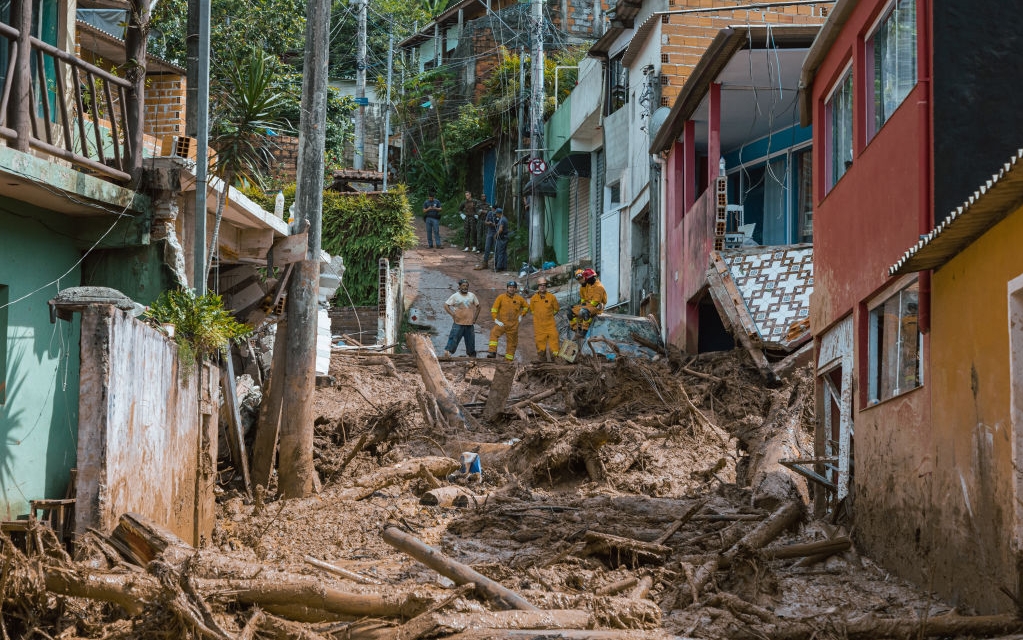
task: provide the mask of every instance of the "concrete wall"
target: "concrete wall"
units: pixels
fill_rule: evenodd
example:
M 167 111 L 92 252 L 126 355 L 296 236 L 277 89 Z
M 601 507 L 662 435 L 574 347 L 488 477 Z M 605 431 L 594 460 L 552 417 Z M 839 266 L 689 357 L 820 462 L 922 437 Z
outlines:
M 50 324 L 47 302 L 61 288 L 80 285 L 79 250 L 68 234 L 56 232 L 70 226 L 66 216 L 41 211 L 19 202 L 2 197 L 0 207 L 0 305 L 9 304 L 0 314 L 0 364 L 5 365 L 0 373 L 0 383 L 4 387 L 0 404 L 0 519 L 12 519 L 28 513 L 30 500 L 64 497 L 69 479 L 69 471 L 75 464 L 79 369 L 79 322 Z
M 922 532 L 914 550 L 923 562 L 899 562 L 922 584 L 929 584 L 956 602 L 964 602 L 985 613 L 1012 612 L 1012 603 L 998 592 L 999 585 L 1017 585 L 1017 559 L 1020 547 L 1015 465 L 1020 465 L 1020 425 L 1013 422 L 1011 406 L 1012 386 L 1020 384 L 1022 372 L 1010 362 L 1010 346 L 1018 347 L 1023 328 L 1009 324 L 1008 283 L 1023 274 L 1023 256 L 1018 249 L 1018 239 L 1023 236 L 1023 210 L 1018 209 L 932 275 L 932 329 L 930 337 L 931 407 L 930 446 L 907 449 L 919 469 L 929 474 L 926 483 L 907 483 L 907 502 L 917 500 L 909 514 Z
M 78 450 L 76 532 L 84 533 L 89 526 L 109 533 L 122 513 L 134 512 L 147 516 L 196 546 L 212 532 L 215 475 L 217 454 L 217 408 L 219 404 L 219 372 L 211 366 L 185 366 L 179 361 L 177 346 L 157 330 L 110 306 L 91 306 L 82 313 L 80 420 Z

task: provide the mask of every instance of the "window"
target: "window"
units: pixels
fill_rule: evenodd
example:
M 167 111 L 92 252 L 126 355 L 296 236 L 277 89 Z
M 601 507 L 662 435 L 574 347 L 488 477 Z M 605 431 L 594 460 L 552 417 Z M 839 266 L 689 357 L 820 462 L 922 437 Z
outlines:
M 777 154 L 767 161 L 740 162 L 728 174 L 728 192 L 729 214 L 726 221 L 726 234 L 742 234 L 731 237 L 731 241 L 739 246 L 780 245 L 812 241 L 811 174 L 812 150 L 809 145 Z
M 915 281 L 871 309 L 869 314 L 868 375 L 868 400 L 871 404 L 891 398 L 921 386 L 922 382 L 922 364 L 921 359 L 923 338 L 919 330 L 918 319 L 919 305 L 918 298 L 919 284 Z
M 8 322 L 8 287 L 4 285 L 0 285 L 0 406 L 6 402 L 7 382 L 7 374 Z
M 836 86 L 831 96 L 825 104 L 825 142 L 828 146 L 826 153 L 826 187 L 829 191 L 851 166 L 853 161 L 853 110 L 853 88 L 852 69 L 850 68 Z
M 608 68 L 609 74 L 609 84 L 610 90 L 608 94 L 608 107 L 607 114 L 610 115 L 626 104 L 628 99 L 628 68 L 623 65 L 624 52 L 611 60 Z
M 866 43 L 868 87 L 873 87 L 872 99 L 868 99 L 867 108 L 868 139 L 875 134 L 904 100 L 917 82 L 916 0 L 897 0 L 891 10 L 883 17 L 874 33 Z

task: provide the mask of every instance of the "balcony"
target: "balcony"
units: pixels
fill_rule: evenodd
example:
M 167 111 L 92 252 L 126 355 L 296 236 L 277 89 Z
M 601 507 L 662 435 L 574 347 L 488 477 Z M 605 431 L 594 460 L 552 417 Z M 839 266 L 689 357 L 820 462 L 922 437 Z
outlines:
M 42 16 L 32 16 L 33 1 L 12 2 L 8 21 L 0 22 L 0 69 L 3 85 L 0 101 L 0 136 L 8 146 L 22 152 L 59 159 L 82 171 L 116 182 L 127 182 L 133 178 L 134 168 L 141 167 L 141 117 L 131 121 L 129 113 L 141 113 L 143 93 L 134 89 L 143 85 L 116 76 L 65 51 L 33 35 L 33 25 L 42 22 Z

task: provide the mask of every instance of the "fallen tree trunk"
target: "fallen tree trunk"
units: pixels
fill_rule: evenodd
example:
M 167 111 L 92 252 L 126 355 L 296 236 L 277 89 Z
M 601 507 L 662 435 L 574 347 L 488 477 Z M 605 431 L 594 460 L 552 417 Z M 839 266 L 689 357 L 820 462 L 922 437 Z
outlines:
M 472 426 L 468 415 L 457 401 L 457 397 L 444 375 L 432 347 L 431 341 L 425 336 L 415 333 L 406 333 L 406 343 L 415 356 L 417 367 L 421 377 L 428 392 L 436 398 L 439 407 L 449 425 L 462 427 L 468 429 Z
M 608 596 L 620 593 L 637 585 L 638 581 L 638 578 L 634 576 L 629 577 L 624 579 L 604 586 L 599 588 L 594 593 L 599 596 Z
M 375 492 L 392 484 L 419 476 L 421 467 L 427 469 L 432 475 L 444 477 L 459 468 L 460 464 L 456 459 L 429 456 L 428 457 L 416 458 L 406 460 L 393 467 L 385 468 L 362 477 L 355 481 L 356 486 L 345 490 L 338 495 L 341 500 L 361 500 L 370 496 Z
M 630 563 L 641 561 L 662 563 L 671 552 L 671 548 L 661 545 L 587 530 L 584 539 L 587 544 L 579 555 L 583 556 L 600 554 L 610 556 L 612 560 L 626 560 Z
M 427 608 L 433 601 L 422 597 L 392 592 L 384 594 L 354 594 L 325 586 L 312 578 L 292 579 L 284 582 L 279 579 L 269 580 L 231 580 L 197 579 L 194 584 L 209 597 L 219 597 L 247 604 L 259 605 L 265 607 L 295 605 L 303 606 L 345 616 L 360 617 L 413 617 Z
M 444 640 L 606 640 L 672 640 L 677 637 L 664 632 L 645 630 L 564 630 L 554 631 L 539 629 L 502 630 L 498 629 L 479 629 L 471 631 L 448 636 Z
M 484 408 L 483 417 L 488 420 L 495 418 L 503 409 L 509 395 L 516 372 L 515 366 L 495 366 L 493 380 L 491 384 L 486 404 Z
M 149 518 L 135 513 L 125 513 L 120 516 L 118 523 L 108 540 L 116 548 L 140 567 L 145 567 L 155 558 L 162 555 L 164 561 L 180 569 L 180 565 L 195 554 L 195 549 L 175 534 Z
M 73 571 L 68 569 L 48 567 L 44 569 L 44 583 L 47 590 L 55 594 L 99 600 L 120 606 L 131 615 L 139 615 L 148 603 L 156 600 L 160 595 L 162 590 L 156 578 L 146 573 L 110 573 L 90 571 Z
M 457 562 L 395 527 L 391 526 L 384 529 L 382 536 L 385 542 L 410 556 L 458 584 L 475 583 L 477 591 L 488 600 L 506 609 L 515 609 L 527 611 L 538 611 L 539 609 L 511 590 L 477 572 L 466 565 Z
M 472 493 L 464 488 L 459 486 L 451 485 L 430 490 L 424 493 L 420 499 L 420 504 L 428 506 L 450 507 L 455 506 L 467 506 L 469 502 L 467 496 Z M 462 501 L 457 500 L 461 497 L 467 497 Z
M 791 389 L 773 391 L 771 406 L 763 423 L 746 442 L 750 455 L 747 477 L 749 485 L 753 492 L 753 502 L 755 506 L 772 509 L 785 502 L 798 500 L 809 503 L 809 490 L 805 478 L 780 464 L 780 460 L 801 458 L 800 450 L 797 444 L 802 411 L 806 398 L 800 384 L 795 384 Z
M 433 637 L 482 629 L 501 630 L 538 629 L 542 630 L 561 629 L 586 629 L 592 627 L 594 623 L 591 613 L 581 610 L 545 610 L 543 611 L 516 611 L 457 613 L 430 613 L 408 622 L 396 631 L 393 636 L 395 640 L 413 640 L 425 637 Z

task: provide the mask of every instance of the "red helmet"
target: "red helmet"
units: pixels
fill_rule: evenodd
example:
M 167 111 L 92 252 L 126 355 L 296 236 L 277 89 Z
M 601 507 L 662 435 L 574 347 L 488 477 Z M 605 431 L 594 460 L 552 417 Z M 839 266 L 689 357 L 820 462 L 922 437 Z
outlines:
M 595 278 L 597 275 L 593 269 L 588 268 L 582 271 L 582 277 L 585 279 Z

